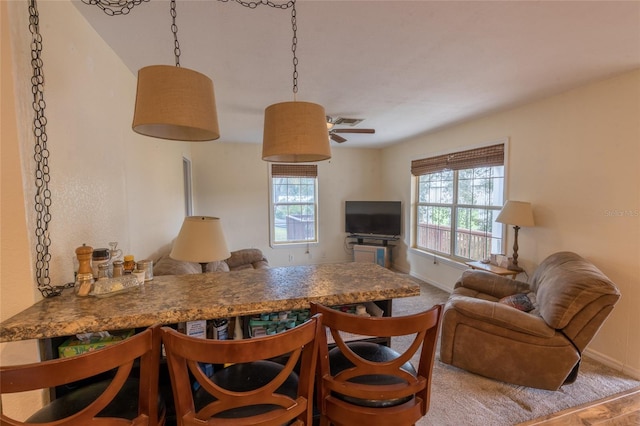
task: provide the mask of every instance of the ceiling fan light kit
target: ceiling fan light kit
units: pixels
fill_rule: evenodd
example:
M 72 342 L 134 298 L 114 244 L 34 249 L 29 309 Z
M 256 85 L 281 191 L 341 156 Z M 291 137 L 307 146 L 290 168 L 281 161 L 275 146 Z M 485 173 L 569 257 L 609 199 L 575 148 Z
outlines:
M 331 158 L 331 153 L 330 149 L 324 108 L 320 105 L 308 102 L 293 101 L 274 104 L 265 109 L 262 159 L 271 162 L 310 162 L 321 161 Z
M 135 132 L 145 135 L 163 139 L 193 141 L 205 141 L 214 140 L 220 137 L 215 100 L 213 81 L 205 75 L 190 69 L 166 65 L 153 65 L 142 68 L 138 71 L 138 78 L 135 108 L 132 127 Z

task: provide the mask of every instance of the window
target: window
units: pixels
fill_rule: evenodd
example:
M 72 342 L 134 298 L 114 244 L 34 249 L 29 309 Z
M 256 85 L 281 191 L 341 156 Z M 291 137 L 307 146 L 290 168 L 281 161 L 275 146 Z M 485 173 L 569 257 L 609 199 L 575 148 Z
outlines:
M 270 217 L 271 245 L 317 242 L 317 165 L 303 165 L 271 164 L 271 190 L 270 205 L 271 213 Z
M 413 233 L 415 248 L 437 253 L 449 257 L 467 260 L 481 260 L 488 257 L 492 253 L 503 253 L 503 226 L 495 221 L 504 203 L 504 144 L 500 144 L 481 148 L 412 161 L 411 171 L 415 181 Z

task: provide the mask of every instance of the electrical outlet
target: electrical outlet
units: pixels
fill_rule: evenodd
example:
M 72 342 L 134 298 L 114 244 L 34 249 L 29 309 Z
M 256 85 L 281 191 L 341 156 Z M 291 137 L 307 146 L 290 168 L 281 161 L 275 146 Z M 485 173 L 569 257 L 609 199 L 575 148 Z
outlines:
M 294 260 L 294 258 L 293 254 L 289 254 L 289 261 L 291 264 Z

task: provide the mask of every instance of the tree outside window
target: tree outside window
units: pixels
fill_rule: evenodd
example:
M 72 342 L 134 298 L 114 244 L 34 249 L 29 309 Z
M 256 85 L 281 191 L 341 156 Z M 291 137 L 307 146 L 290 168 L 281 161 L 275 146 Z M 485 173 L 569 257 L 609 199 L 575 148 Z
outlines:
M 486 148 L 481 153 L 476 161 L 470 161 L 478 152 L 473 150 L 427 159 L 416 160 L 411 168 L 416 180 L 414 237 L 414 247 L 446 256 L 466 260 L 480 260 L 488 258 L 490 253 L 503 253 L 503 225 L 494 222 L 504 203 L 504 165 L 494 163 L 503 163 L 503 156 L 485 160 Z M 457 166 L 455 162 L 460 157 L 466 157 Z M 461 168 L 466 165 L 471 165 L 476 167 Z M 499 145 L 501 153 L 504 146 Z M 483 165 L 486 161 L 492 165 Z
M 285 165 L 273 165 L 272 169 L 271 188 L 271 244 L 285 244 L 317 242 L 317 179 L 315 165 L 309 172 L 309 166 L 303 166 L 288 165 L 284 167 L 277 167 Z

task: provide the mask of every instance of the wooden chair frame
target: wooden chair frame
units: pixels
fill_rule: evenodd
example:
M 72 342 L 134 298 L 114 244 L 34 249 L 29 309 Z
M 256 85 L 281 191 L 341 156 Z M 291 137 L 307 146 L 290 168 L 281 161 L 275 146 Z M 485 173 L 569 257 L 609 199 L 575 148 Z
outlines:
M 302 325 L 276 335 L 240 340 L 212 340 L 192 338 L 167 327 L 162 328 L 162 338 L 165 346 L 174 397 L 178 426 L 205 425 L 282 425 L 295 419 L 294 424 L 312 425 L 313 406 L 314 376 L 317 358 L 317 337 L 321 327 L 319 314 Z M 290 355 L 282 371 L 269 383 L 257 389 L 246 392 L 232 392 L 217 385 L 201 370 L 200 363 L 220 364 L 233 363 L 246 363 L 278 357 L 284 355 Z M 222 419 L 212 417 L 229 409 L 262 404 L 271 404 L 279 407 L 269 412 L 253 416 L 236 419 Z M 277 388 L 284 383 L 295 367 L 299 360 L 300 364 L 297 398 L 293 399 L 285 395 L 276 393 Z M 189 372 L 205 391 L 217 399 L 196 411 L 190 381 Z
M 413 424 L 428 412 L 430 401 L 431 378 L 435 357 L 435 352 L 442 310 L 442 305 L 437 305 L 422 313 L 399 317 L 365 317 L 341 312 L 312 302 L 311 313 L 321 313 L 323 324 L 333 338 L 336 345 L 353 366 L 332 376 L 330 371 L 329 352 L 326 332 L 322 333 L 319 342 L 318 376 L 316 381 L 318 405 L 321 413 L 321 425 L 335 424 L 340 425 L 406 425 Z M 368 361 L 352 351 L 339 331 L 365 336 L 388 337 L 405 336 L 415 334 L 414 340 L 406 351 L 394 360 L 382 362 Z M 400 405 L 382 408 L 366 407 L 349 403 L 333 395 L 334 392 L 353 398 L 368 400 L 393 400 L 406 397 L 411 399 Z M 356 376 L 383 375 L 399 378 L 404 383 L 381 385 L 361 384 L 348 381 Z M 416 377 L 400 368 L 411 359 L 422 346 Z
M 102 425 L 106 426 L 125 425 L 136 425 L 155 426 L 164 424 L 164 412 L 158 413 L 158 391 L 160 348 L 160 329 L 155 326 L 122 341 L 98 350 L 68 358 L 63 358 L 22 365 L 0 366 L 0 393 L 5 394 L 51 388 L 88 378 L 115 369 L 116 373 L 110 383 L 101 395 L 86 407 L 70 417 L 53 422 L 41 423 L 28 423 L 9 418 L 4 414 L 0 414 L 0 424 L 18 426 L 34 424 L 40 426 Z M 132 420 L 117 418 L 96 417 L 115 397 L 128 379 L 134 363 L 140 357 L 140 381 L 138 406 L 139 412 L 137 417 Z

